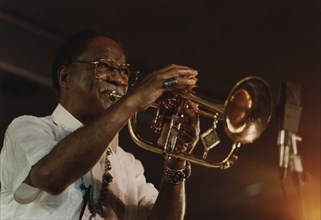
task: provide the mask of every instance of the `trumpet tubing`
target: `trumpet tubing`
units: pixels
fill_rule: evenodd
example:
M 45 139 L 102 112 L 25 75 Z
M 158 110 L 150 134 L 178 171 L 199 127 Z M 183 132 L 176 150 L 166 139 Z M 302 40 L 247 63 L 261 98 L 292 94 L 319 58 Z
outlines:
M 183 159 L 206 167 L 221 168 L 226 169 L 237 159 L 236 151 L 241 145 L 251 143 L 259 137 L 265 129 L 270 119 L 272 103 L 271 94 L 268 84 L 262 79 L 254 76 L 247 77 L 239 81 L 231 90 L 225 100 L 221 100 L 216 97 L 212 97 L 207 94 L 201 94 L 194 91 L 188 91 L 184 90 L 174 91 L 168 96 L 153 105 L 157 110 L 157 114 L 152 124 L 153 129 L 156 133 L 160 133 L 164 125 L 170 118 L 173 123 L 172 117 L 177 111 L 178 107 L 183 107 L 187 100 L 199 106 L 195 111 L 199 116 L 211 119 L 213 120 L 213 127 L 201 135 L 202 142 L 205 149 L 203 157 L 198 157 L 192 154 L 183 154 L 175 152 L 175 137 L 171 134 L 171 127 L 170 129 L 166 143 L 164 147 L 152 142 L 148 141 L 140 136 L 137 131 L 136 114 L 130 119 L 128 125 L 130 134 L 135 143 L 142 148 L 152 152 L 165 155 L 165 157 L 174 157 Z M 213 147 L 220 142 L 216 133 L 216 122 L 223 121 L 225 133 L 234 143 L 229 153 L 225 159 L 220 162 L 210 161 L 207 157 L 208 151 Z

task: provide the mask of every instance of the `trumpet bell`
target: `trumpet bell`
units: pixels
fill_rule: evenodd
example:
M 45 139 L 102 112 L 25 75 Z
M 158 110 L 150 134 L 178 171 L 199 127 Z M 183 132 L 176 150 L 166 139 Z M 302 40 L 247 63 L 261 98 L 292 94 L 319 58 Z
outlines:
M 228 137 L 235 142 L 243 144 L 251 143 L 259 137 L 265 129 L 270 119 L 272 104 L 271 93 L 269 87 L 265 81 L 257 77 L 247 77 L 238 82 L 230 92 L 224 104 L 225 108 L 224 120 L 224 125 L 225 131 Z

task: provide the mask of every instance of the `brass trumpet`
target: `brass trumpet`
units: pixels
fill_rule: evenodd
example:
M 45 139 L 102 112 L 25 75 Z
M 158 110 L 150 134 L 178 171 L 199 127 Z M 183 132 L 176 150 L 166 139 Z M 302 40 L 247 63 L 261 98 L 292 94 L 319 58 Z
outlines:
M 209 95 L 198 93 L 195 91 L 187 91 L 183 90 L 171 92 L 169 96 L 159 102 L 154 104 L 153 107 L 157 108 L 157 113 L 152 125 L 155 132 L 160 133 L 165 123 L 165 120 L 169 118 L 170 127 L 166 141 L 165 146 L 161 146 L 156 143 L 146 140 L 139 135 L 137 131 L 137 114 L 131 117 L 128 124 L 130 134 L 134 142 L 139 146 L 144 149 L 155 153 L 162 154 L 167 158 L 174 157 L 183 159 L 193 163 L 208 167 L 225 169 L 230 167 L 237 158 L 236 150 L 245 144 L 251 143 L 259 137 L 265 129 L 270 119 L 272 103 L 271 93 L 268 84 L 262 79 L 258 77 L 253 76 L 242 79 L 238 82 L 229 93 L 225 101 L 215 97 L 209 97 Z M 212 119 L 214 123 L 212 127 L 200 135 L 204 149 L 202 157 L 193 155 L 192 152 L 186 153 L 176 153 L 175 148 L 177 138 L 171 129 L 180 129 L 180 124 L 176 122 L 175 116 L 179 107 L 183 107 L 187 100 L 194 103 L 199 107 L 195 111 L 200 116 Z M 220 141 L 216 131 L 216 125 L 219 121 L 223 121 L 226 135 L 234 142 L 228 155 L 221 162 L 212 161 L 207 158 L 208 151 L 219 143 Z

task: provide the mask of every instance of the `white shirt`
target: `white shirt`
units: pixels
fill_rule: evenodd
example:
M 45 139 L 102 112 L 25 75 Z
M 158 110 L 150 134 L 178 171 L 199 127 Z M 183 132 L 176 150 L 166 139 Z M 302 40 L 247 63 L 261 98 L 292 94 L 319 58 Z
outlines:
M 1 182 L 0 207 L 0 219 L 68 219 L 78 219 L 83 200 L 84 191 L 80 189 L 81 179 L 67 187 L 61 194 L 54 196 L 23 183 L 29 172 L 32 166 L 51 151 L 55 145 L 65 137 L 83 125 L 59 104 L 52 115 L 40 118 L 32 116 L 22 116 L 14 120 L 9 126 L 6 132 L 3 146 L 0 157 L 0 164 L 1 168 L 0 173 Z M 115 200 L 111 199 L 113 205 L 106 208 L 110 210 L 110 215 L 108 219 L 145 219 L 157 198 L 158 193 L 154 186 L 150 183 L 146 183 L 143 166 L 140 161 L 136 160 L 132 154 L 125 152 L 122 148 L 118 146 L 118 137 L 116 137 L 111 144 L 112 152 L 108 157 L 112 164 L 112 168 L 110 172 L 113 176 L 113 180 L 110 184 L 109 191 L 113 193 Z M 100 182 L 104 169 L 105 153 L 89 173 L 82 178 L 86 186 L 96 182 Z M 88 219 L 90 215 L 87 207 L 82 219 Z M 93 188 L 98 192 L 99 190 L 97 186 Z

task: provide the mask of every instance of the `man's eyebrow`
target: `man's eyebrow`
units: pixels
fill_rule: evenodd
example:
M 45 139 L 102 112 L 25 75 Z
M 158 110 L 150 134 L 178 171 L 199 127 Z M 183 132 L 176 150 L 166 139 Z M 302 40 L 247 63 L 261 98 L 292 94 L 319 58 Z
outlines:
M 104 57 L 100 57 L 94 61 L 97 61 L 102 60 L 106 61 L 110 61 L 117 65 L 124 65 L 128 64 L 124 58 L 121 58 L 119 61 L 115 59 L 110 58 L 103 56 Z

